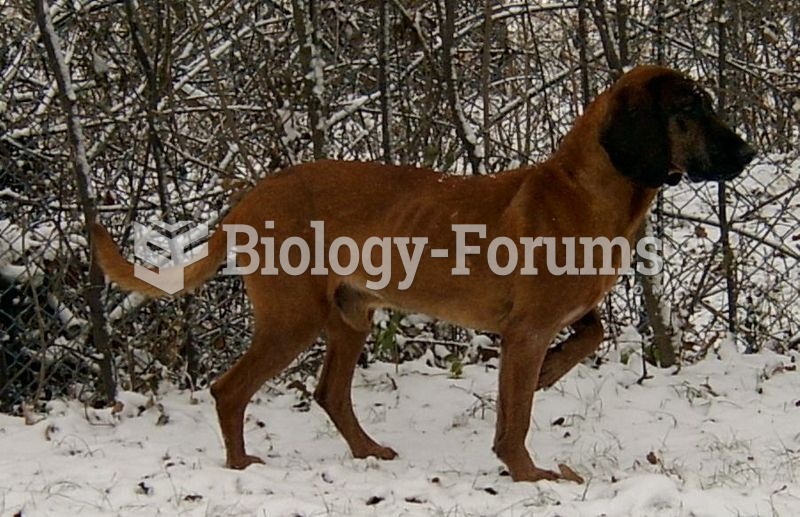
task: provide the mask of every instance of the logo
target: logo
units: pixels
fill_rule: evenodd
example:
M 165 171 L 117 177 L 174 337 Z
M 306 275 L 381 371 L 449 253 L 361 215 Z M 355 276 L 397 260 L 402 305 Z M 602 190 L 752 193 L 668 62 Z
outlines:
M 551 275 L 628 275 L 635 272 L 631 265 L 632 245 L 625 237 L 520 237 L 516 240 L 503 236 L 495 236 L 486 243 L 488 232 L 484 224 L 453 224 L 451 237 L 444 247 L 432 248 L 428 237 L 370 237 L 358 242 L 347 236 L 326 237 L 324 221 L 310 221 L 310 231 L 301 236 L 275 237 L 275 221 L 265 221 L 263 230 L 240 224 L 222 224 L 226 237 L 226 266 L 221 272 L 225 275 L 250 275 L 258 271 L 263 275 L 301 275 L 310 269 L 310 275 L 328 275 L 330 271 L 342 277 L 350 276 L 360 268 L 370 277 L 365 283 L 368 289 L 379 290 L 388 286 L 394 274 L 401 273 L 405 278 L 396 278 L 398 291 L 410 288 L 422 260 L 448 261 L 452 266 L 449 274 L 456 276 L 471 274 L 471 265 L 501 276 L 517 273 L 522 276 L 537 275 L 543 265 Z M 134 223 L 134 250 L 139 262 L 134 265 L 134 276 L 169 294 L 174 294 L 184 289 L 184 269 L 208 255 L 208 245 L 199 243 L 208 237 L 208 225 L 184 221 L 173 224 L 156 222 L 154 227 Z M 634 270 L 642 275 L 657 275 L 663 270 L 662 241 L 648 236 L 636 242 L 635 252 L 638 259 Z M 238 255 L 250 256 L 246 266 L 238 266 Z M 401 267 L 393 266 L 392 260 L 401 260 Z
M 134 222 L 134 254 L 141 261 L 158 269 L 152 269 L 139 263 L 134 264 L 134 276 L 156 287 L 169 294 L 173 294 L 184 289 L 184 269 L 207 255 L 207 245 L 191 246 L 208 237 L 208 226 L 204 224 L 197 224 L 187 221 L 182 221 L 174 224 L 159 222 L 154 223 L 155 228 Z

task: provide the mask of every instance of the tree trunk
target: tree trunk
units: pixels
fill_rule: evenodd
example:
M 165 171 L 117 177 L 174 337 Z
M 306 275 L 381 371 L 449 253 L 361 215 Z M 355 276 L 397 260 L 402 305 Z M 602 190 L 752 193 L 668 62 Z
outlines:
M 484 0 L 483 48 L 482 53 L 481 81 L 482 85 L 481 88 L 483 107 L 483 151 L 484 167 L 488 169 L 487 167 L 491 151 L 490 128 L 491 130 L 491 102 L 490 91 L 491 73 L 492 23 L 492 0 Z
M 455 49 L 454 37 L 455 33 L 456 0 L 444 0 L 445 7 L 443 21 L 441 25 L 442 49 L 442 65 L 447 97 L 454 120 L 455 131 L 465 150 L 473 174 L 479 174 L 482 169 L 481 159 L 476 152 L 477 144 L 473 130 L 463 111 L 456 83 L 455 68 L 453 61 L 453 56 Z
M 578 45 L 582 103 L 583 107 L 587 106 L 591 99 L 591 90 L 589 73 L 588 69 L 587 28 L 587 18 L 586 14 L 587 8 L 587 0 L 579 0 L 578 7 Z
M 726 183 L 718 182 L 718 214 L 720 225 L 720 240 L 723 252 L 723 268 L 726 284 L 728 329 L 732 334 L 737 331 L 736 299 L 737 297 L 733 251 L 730 244 L 729 235 L 729 224 L 727 214 Z M 725 118 L 727 98 L 726 93 L 726 64 L 727 44 L 725 0 L 717 0 L 716 4 L 718 27 L 718 58 L 717 63 L 718 85 L 718 112 L 723 119 Z
M 87 160 L 83 134 L 76 104 L 77 99 L 73 89 L 70 76 L 50 15 L 46 0 L 35 0 L 36 19 L 46 49 L 48 65 L 53 73 L 58 85 L 58 96 L 67 120 L 68 138 L 74 169 L 74 174 L 77 185 L 79 200 L 85 220 L 87 235 L 91 244 L 91 235 L 87 228 L 96 219 L 96 196 L 90 180 L 91 174 Z M 91 325 L 91 337 L 94 346 L 99 353 L 98 364 L 100 371 L 101 387 L 100 391 L 107 402 L 114 400 L 116 392 L 112 356 L 101 294 L 104 287 L 104 275 L 94 257 L 94 247 L 90 246 L 89 284 L 84 292 L 88 306 Z
M 381 110 L 381 139 L 383 159 L 384 163 L 392 163 L 391 140 L 391 102 L 388 84 L 388 17 L 387 0 L 379 0 L 378 49 L 378 61 L 379 65 L 378 76 L 379 86 L 381 98 L 380 104 Z
M 663 367 L 669 367 L 674 365 L 676 361 L 676 348 L 673 342 L 674 333 L 671 324 L 667 317 L 665 302 L 659 289 L 662 283 L 658 281 L 661 277 L 662 273 L 652 276 L 636 274 L 642 289 L 642 296 L 647 316 L 647 324 L 653 332 L 652 341 L 653 352 L 651 356 L 651 361 Z M 637 241 L 652 233 L 650 225 L 645 222 L 639 232 Z
M 314 160 L 324 159 L 327 155 L 326 144 L 326 133 L 323 97 L 324 91 L 323 63 L 319 55 L 318 40 L 318 29 L 317 0 L 308 0 L 308 10 L 304 7 L 303 0 L 292 0 L 293 12 L 293 17 L 300 47 L 299 56 L 305 79 L 305 95 L 308 105 L 309 119 L 313 150 Z

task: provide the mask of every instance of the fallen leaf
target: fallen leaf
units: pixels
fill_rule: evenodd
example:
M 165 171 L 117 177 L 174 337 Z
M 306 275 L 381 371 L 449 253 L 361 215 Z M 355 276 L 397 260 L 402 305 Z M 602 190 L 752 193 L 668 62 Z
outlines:
M 375 505 L 383 501 L 384 499 L 383 497 L 377 496 L 372 496 L 367 500 L 366 505 Z

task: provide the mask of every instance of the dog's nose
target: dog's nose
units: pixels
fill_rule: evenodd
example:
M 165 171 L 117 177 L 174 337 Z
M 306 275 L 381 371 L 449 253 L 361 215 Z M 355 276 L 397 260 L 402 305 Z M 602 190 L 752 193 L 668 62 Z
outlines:
M 738 152 L 738 156 L 742 164 L 747 164 L 755 157 L 757 153 L 755 149 L 746 143 L 740 147 Z

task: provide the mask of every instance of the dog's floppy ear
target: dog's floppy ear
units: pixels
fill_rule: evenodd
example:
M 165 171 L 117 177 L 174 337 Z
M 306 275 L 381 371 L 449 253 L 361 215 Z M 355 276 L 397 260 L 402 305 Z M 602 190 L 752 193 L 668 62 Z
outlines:
M 640 86 L 626 86 L 615 93 L 611 100 L 610 113 L 606 127 L 601 131 L 600 141 L 610 158 L 613 165 L 623 174 L 633 181 L 647 187 L 656 188 L 665 183 L 672 183 L 668 174 L 670 166 L 670 147 L 666 124 L 666 118 L 658 105 L 655 93 L 650 85 Z

